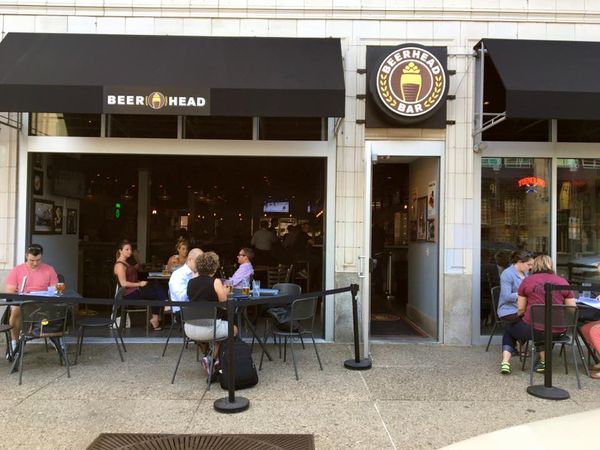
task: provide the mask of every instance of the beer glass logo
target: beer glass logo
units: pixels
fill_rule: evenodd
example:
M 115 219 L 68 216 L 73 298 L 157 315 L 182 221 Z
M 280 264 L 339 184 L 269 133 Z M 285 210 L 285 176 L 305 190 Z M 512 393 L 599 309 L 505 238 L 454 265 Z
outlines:
M 440 61 L 430 52 L 422 47 L 411 44 L 394 50 L 384 58 L 375 75 L 375 85 L 372 84 L 372 92 L 378 104 L 382 106 L 386 112 L 391 113 L 396 119 L 412 119 L 419 118 L 424 119 L 429 113 L 433 113 L 436 108 L 444 99 L 447 86 L 446 74 Z
M 163 108 L 166 104 L 166 100 L 164 95 L 160 92 L 155 91 L 148 95 L 147 100 L 147 104 L 153 109 L 157 110 Z

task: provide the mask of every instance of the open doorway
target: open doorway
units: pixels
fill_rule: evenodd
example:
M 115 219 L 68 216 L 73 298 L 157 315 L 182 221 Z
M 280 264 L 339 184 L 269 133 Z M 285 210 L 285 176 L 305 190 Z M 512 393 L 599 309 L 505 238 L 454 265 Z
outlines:
M 373 339 L 437 339 L 438 308 L 439 214 L 438 202 L 439 158 L 435 157 L 378 156 L 373 162 L 372 177 L 371 224 L 371 247 L 370 334 Z

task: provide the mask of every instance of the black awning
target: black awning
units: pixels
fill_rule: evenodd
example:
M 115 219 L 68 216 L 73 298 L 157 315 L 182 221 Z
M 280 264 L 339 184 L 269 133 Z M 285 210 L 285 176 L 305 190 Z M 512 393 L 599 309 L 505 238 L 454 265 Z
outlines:
M 490 59 L 503 85 L 505 93 L 505 109 L 507 118 L 600 120 L 600 42 L 547 41 L 529 40 L 484 39 L 474 48 L 479 49 L 482 42 L 487 51 L 486 56 L 486 65 Z M 496 99 L 485 97 L 484 101 L 497 103 Z M 486 97 L 491 90 L 485 85 Z
M 112 94 L 124 107 L 118 112 L 231 116 L 300 117 L 344 117 L 345 92 L 340 40 L 328 38 L 187 37 L 181 36 L 97 35 L 28 33 L 8 33 L 0 43 L 0 111 L 93 113 L 116 112 L 115 107 L 107 104 L 107 95 Z M 188 109 L 162 108 L 161 104 L 182 106 Z M 143 111 L 138 99 L 143 97 L 146 105 Z M 156 93 L 165 94 L 161 101 L 160 96 L 149 96 Z M 169 103 L 170 96 L 175 103 Z

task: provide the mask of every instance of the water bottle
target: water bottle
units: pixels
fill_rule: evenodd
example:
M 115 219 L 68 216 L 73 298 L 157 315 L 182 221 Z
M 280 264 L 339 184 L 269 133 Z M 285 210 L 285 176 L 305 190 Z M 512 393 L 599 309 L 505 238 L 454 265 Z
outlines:
M 587 290 L 582 292 L 582 296 L 587 298 L 591 298 L 591 291 Z M 582 286 L 591 286 L 591 283 L 582 283 Z

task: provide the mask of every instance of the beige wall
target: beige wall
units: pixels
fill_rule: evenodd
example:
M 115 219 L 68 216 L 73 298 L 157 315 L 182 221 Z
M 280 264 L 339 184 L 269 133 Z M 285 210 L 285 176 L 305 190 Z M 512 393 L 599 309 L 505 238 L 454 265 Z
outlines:
M 449 93 L 457 98 L 448 102 L 447 118 L 456 122 L 446 129 L 443 183 L 439 188 L 447 208 L 439 223 L 444 227 L 443 272 L 463 280 L 471 279 L 473 255 L 473 161 L 472 142 L 474 59 L 471 48 L 483 37 L 524 39 L 600 40 L 600 0 L 432 0 L 425 2 L 414 0 L 189 0 L 91 0 L 66 2 L 61 0 L 35 1 L 3 1 L 0 10 L 0 32 L 2 38 L 8 31 L 180 35 L 319 37 L 341 37 L 346 85 L 346 114 L 337 137 L 337 179 L 335 188 L 336 202 L 335 272 L 351 275 L 356 272 L 357 256 L 362 253 L 364 148 L 365 129 L 355 121 L 364 118 L 364 101 L 356 98 L 356 94 L 365 94 L 365 74 L 357 74 L 357 69 L 365 68 L 366 45 L 392 45 L 408 42 L 449 47 L 448 68 L 457 72 L 450 79 Z M 0 269 L 10 266 L 14 258 L 15 176 L 16 159 L 14 143 L 4 127 L 0 127 Z M 470 344 L 471 334 L 464 326 L 464 314 L 471 314 L 472 299 L 463 295 L 455 297 L 451 288 L 443 285 L 439 287 L 444 301 L 460 311 L 460 324 L 451 313 L 444 324 L 443 341 L 461 344 Z M 406 132 L 379 130 L 378 135 L 387 139 L 406 139 Z M 435 138 L 437 134 L 424 130 L 413 130 L 407 133 L 425 139 Z

